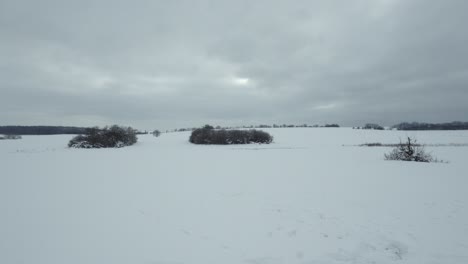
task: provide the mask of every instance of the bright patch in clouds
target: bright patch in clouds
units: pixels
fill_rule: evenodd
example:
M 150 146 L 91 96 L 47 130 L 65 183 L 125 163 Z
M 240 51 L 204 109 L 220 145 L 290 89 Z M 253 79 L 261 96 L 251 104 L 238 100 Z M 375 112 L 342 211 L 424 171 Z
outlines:
M 315 107 L 314 108 L 314 109 L 319 110 L 327 110 L 336 108 L 336 104 L 332 103 L 333 104 L 319 105 Z
M 92 80 L 91 81 L 91 86 L 97 88 L 104 88 L 112 84 L 114 81 L 111 77 L 107 76 L 100 76 L 98 77 L 97 77 Z
M 235 77 L 231 79 L 231 82 L 236 85 L 241 86 L 245 86 L 250 84 L 250 79 L 248 78 Z

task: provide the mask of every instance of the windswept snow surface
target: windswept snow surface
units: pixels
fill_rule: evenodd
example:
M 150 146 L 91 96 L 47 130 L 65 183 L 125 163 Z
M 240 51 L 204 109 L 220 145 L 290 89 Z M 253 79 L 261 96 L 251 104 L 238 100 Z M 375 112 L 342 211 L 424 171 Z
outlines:
M 0 141 L 0 263 L 63 264 L 138 264 L 231 264 L 394 263 L 468 263 L 468 147 L 431 147 L 426 150 L 451 163 L 419 163 L 384 161 L 383 155 L 392 148 L 351 146 L 368 142 L 395 143 L 407 136 L 414 136 L 422 143 L 433 144 L 468 143 L 468 131 L 424 131 L 414 132 L 353 130 L 348 128 L 267 129 L 275 138 L 275 143 L 270 145 L 202 146 L 188 143 L 189 133 L 163 134 L 159 137 L 140 136 L 137 145 L 120 149 L 73 149 L 65 148 L 71 136 L 24 136 L 22 140 Z

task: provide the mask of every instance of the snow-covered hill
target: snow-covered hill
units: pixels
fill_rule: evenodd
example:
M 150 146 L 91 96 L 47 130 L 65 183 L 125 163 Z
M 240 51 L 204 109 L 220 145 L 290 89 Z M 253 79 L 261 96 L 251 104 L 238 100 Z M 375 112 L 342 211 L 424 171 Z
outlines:
M 396 143 L 408 136 L 414 136 L 423 144 L 468 144 L 468 131 L 424 131 L 414 132 L 353 130 L 346 128 L 267 129 L 276 139 L 272 145 L 202 146 L 188 143 L 189 132 L 162 134 L 159 138 L 140 136 L 137 145 L 120 149 L 67 149 L 66 145 L 71 136 L 25 136 L 20 140 L 0 142 L 0 263 L 63 264 L 109 263 L 116 264 L 174 264 L 178 263 L 209 264 L 380 263 L 468 263 L 468 147 L 427 147 L 437 157 L 451 163 L 417 163 L 384 161 L 383 156 L 390 148 L 354 146 L 368 142 Z

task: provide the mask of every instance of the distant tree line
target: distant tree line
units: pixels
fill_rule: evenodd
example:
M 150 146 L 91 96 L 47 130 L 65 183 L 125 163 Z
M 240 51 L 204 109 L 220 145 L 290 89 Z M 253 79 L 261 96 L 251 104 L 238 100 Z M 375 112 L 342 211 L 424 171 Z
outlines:
M 197 129 L 193 131 L 189 139 L 190 142 L 196 144 L 212 144 L 219 145 L 242 144 L 252 144 L 250 143 L 268 144 L 273 141 L 273 137 L 266 132 L 257 130 L 235 130 L 215 129 L 211 125 L 207 125 L 202 128 Z
M 67 134 L 81 134 L 85 133 L 86 128 L 82 127 L 76 127 L 54 126 L 0 126 L 0 134 L 21 135 L 44 135 Z
M 265 124 L 261 124 L 259 125 L 255 125 L 233 126 L 220 126 L 218 125 L 213 128 L 218 129 L 247 129 L 268 128 L 319 128 L 323 127 L 334 128 L 341 127 L 337 124 L 331 124 L 319 125 L 317 124 L 313 125 L 303 124 L 298 125 L 290 124 L 280 124 L 282 125 L 277 124 L 269 125 Z M 193 131 L 200 128 L 195 127 L 193 128 L 188 127 L 190 128 L 179 128 L 165 131 L 166 133 L 173 132 L 180 132 Z
M 417 123 L 419 122 L 406 123 L 406 122 L 395 125 L 392 128 L 399 130 L 468 130 L 468 122 L 464 122 L 454 121 L 455 122 L 445 123 Z
M 337 124 L 327 124 L 323 126 L 325 127 L 332 128 L 336 128 L 341 127 Z
M 357 129 L 374 130 L 384 130 L 385 128 L 378 124 L 371 123 L 367 123 L 365 126 L 361 127 L 353 127 L 353 129 Z

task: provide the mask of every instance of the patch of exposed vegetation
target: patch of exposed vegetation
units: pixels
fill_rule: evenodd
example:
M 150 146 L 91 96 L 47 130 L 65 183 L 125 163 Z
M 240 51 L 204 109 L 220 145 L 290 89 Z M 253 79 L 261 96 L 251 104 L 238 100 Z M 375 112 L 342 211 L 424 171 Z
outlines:
M 0 140 L 15 140 L 20 139 L 23 137 L 19 135 L 14 135 L 8 134 L 10 135 L 6 135 L 0 136 Z

